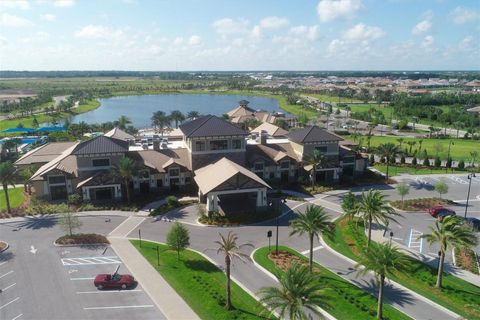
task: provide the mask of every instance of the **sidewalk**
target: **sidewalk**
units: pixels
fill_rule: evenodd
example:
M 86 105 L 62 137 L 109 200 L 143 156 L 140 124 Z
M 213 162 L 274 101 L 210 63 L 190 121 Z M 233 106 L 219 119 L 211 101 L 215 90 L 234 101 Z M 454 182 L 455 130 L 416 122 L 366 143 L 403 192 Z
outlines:
M 444 271 L 475 285 L 480 286 L 480 276 L 473 274 L 462 269 L 456 267 L 450 263 L 446 261 Z M 438 259 L 437 259 L 421 253 L 414 251 L 402 244 L 395 241 L 393 242 L 396 246 L 400 248 L 406 253 L 412 257 L 430 266 L 437 268 Z M 376 242 L 382 243 L 390 241 L 389 237 L 383 237 L 383 229 L 372 229 L 372 240 Z
M 200 319 L 180 296 L 176 292 L 145 259 L 130 242 L 127 238 L 118 238 L 109 236 L 108 239 L 111 243 L 111 246 L 143 288 L 167 319 L 191 320 Z

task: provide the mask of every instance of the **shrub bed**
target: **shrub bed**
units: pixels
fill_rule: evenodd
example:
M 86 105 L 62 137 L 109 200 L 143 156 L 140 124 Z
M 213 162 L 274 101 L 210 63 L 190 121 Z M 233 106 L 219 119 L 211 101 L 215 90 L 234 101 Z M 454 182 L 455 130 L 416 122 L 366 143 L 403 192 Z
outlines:
M 196 200 L 187 200 L 177 201 L 177 200 L 174 202 L 168 202 L 153 210 L 150 214 L 150 216 L 155 216 L 164 214 L 174 209 L 192 204 L 199 202 Z
M 87 234 L 81 234 L 65 235 L 59 238 L 55 241 L 55 244 L 66 245 L 78 245 L 101 244 L 109 244 L 108 240 L 105 236 L 97 234 L 91 233 Z
M 464 248 L 458 249 L 459 248 L 454 248 L 455 262 L 456 266 L 473 273 L 478 275 L 479 273 L 477 258 L 474 251 L 468 248 Z
M 242 214 L 236 216 L 228 217 L 223 216 L 215 212 L 210 214 L 210 216 L 206 215 L 203 215 L 199 217 L 198 221 L 203 224 L 209 225 L 220 226 L 236 226 L 244 224 L 252 224 L 275 218 L 281 214 L 281 212 L 272 209 L 268 209 L 268 210 Z
M 324 309 L 337 319 L 363 320 L 364 319 L 376 319 L 376 315 L 377 299 L 372 295 L 325 268 L 318 263 L 314 263 L 314 272 L 318 275 L 317 279 L 325 290 L 328 305 Z M 279 246 L 279 256 L 269 252 L 268 247 L 261 248 L 255 251 L 254 258 L 255 261 L 270 272 L 274 274 L 282 273 L 293 262 L 300 262 L 308 265 L 308 259 L 291 248 Z M 383 319 L 410 319 L 409 317 L 388 304 L 384 304 L 384 315 Z
M 45 214 L 51 214 L 69 212 L 97 211 L 110 210 L 129 211 L 136 212 L 140 209 L 135 205 L 127 205 L 120 203 L 111 202 L 107 203 L 83 203 L 76 205 L 69 205 L 65 203 L 50 203 L 43 201 L 37 200 L 33 200 L 30 206 L 26 209 L 26 213 L 31 215 L 38 214 L 44 215 Z
M 451 200 L 433 197 L 434 198 L 421 198 L 404 200 L 402 204 L 402 200 L 390 201 L 390 205 L 395 208 L 407 211 L 426 211 L 433 206 L 438 205 L 451 205 L 456 203 Z

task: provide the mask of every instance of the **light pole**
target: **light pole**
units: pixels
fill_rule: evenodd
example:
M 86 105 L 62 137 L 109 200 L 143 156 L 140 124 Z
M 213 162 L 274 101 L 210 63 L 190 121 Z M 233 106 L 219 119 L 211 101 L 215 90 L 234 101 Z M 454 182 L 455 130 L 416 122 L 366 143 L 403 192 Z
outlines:
M 469 185 L 468 190 L 466 204 L 464 217 L 466 218 L 467 216 L 468 207 L 470 191 L 471 187 L 471 183 L 473 178 L 476 177 L 475 173 L 469 173 L 467 177 L 469 181 Z
M 442 252 L 440 251 L 438 251 L 438 257 L 437 270 L 440 269 L 440 263 Z
M 392 243 L 392 239 L 394 234 L 392 230 L 390 233 L 390 245 Z
M 449 162 L 450 156 L 451 145 L 455 145 L 454 144 L 451 139 L 449 142 L 449 144 L 447 156 L 447 162 L 445 165 L 446 169 L 446 174 L 448 171 L 448 169 L 447 164 Z M 453 173 L 453 168 L 452 171 Z

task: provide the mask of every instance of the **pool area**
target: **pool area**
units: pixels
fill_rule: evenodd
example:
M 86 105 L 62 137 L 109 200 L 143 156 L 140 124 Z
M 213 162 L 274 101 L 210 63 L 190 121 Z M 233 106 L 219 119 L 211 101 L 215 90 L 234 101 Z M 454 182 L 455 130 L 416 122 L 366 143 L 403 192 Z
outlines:
M 29 145 L 35 143 L 43 143 L 47 141 L 47 137 L 45 136 L 37 137 L 33 137 L 27 136 L 29 137 L 12 137 L 1 139 L 0 140 L 0 144 L 7 140 L 18 138 L 21 142 L 20 145 Z

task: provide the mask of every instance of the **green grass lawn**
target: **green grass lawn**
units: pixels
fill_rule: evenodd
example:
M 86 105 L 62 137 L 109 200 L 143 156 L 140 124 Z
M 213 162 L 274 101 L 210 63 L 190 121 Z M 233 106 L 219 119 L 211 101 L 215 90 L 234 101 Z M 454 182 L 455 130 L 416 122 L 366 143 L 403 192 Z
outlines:
M 91 111 L 97 108 L 101 105 L 99 101 L 95 99 L 91 100 L 90 100 L 83 104 L 80 104 L 77 108 L 70 110 L 75 114 L 79 114 Z
M 437 269 L 428 266 L 413 258 L 408 257 L 410 269 L 406 272 L 398 273 L 391 279 L 437 303 L 468 319 L 480 319 L 480 288 L 450 274 L 445 274 L 443 278 L 443 289 L 441 290 L 434 288 L 436 281 Z M 349 222 L 343 219 L 336 222 L 336 232 L 331 238 L 323 237 L 327 244 L 340 253 L 354 260 L 358 260 L 359 252 L 359 248 L 365 246 L 367 239 L 365 235 L 362 223 Z
M 348 319 L 352 320 L 375 319 L 376 315 L 377 299 L 373 296 L 320 265 L 315 262 L 315 267 L 319 269 L 319 275 L 318 280 L 325 289 L 325 293 L 330 303 L 324 309 L 337 319 Z M 255 261 L 273 274 L 277 274 L 282 271 L 268 257 L 268 247 L 262 247 L 255 252 L 254 257 Z M 410 319 L 408 316 L 389 305 L 384 304 L 384 319 Z M 307 262 L 307 258 L 291 248 L 280 246 L 279 250 L 288 252 L 298 257 Z
M 448 152 L 449 141 L 452 140 L 453 144 L 451 146 L 450 155 L 453 160 L 464 160 L 468 164 L 470 157 L 470 152 L 480 150 L 480 140 L 449 139 L 432 139 L 424 138 L 422 144 L 422 149 L 426 149 L 431 158 L 435 157 L 436 153 L 434 145 L 440 144 L 442 149 L 439 153 L 439 157 L 446 160 Z M 402 137 L 394 136 L 372 136 L 371 141 L 371 147 L 375 147 L 384 143 L 390 143 L 399 144 L 397 139 Z M 404 141 L 402 145 L 402 149 L 409 148 L 409 146 L 405 143 L 408 141 L 415 141 L 418 143 L 412 147 L 412 152 L 419 148 L 418 138 L 411 138 L 403 137 Z M 364 138 L 364 145 L 366 145 L 366 138 Z M 349 139 L 346 135 L 344 138 Z M 477 159 L 478 162 L 480 159 Z
M 384 115 L 386 119 L 390 119 L 392 116 L 393 109 L 391 106 L 384 104 L 369 103 L 365 104 L 366 103 L 362 103 L 360 104 L 347 104 L 351 107 L 351 112 L 359 113 L 360 112 L 366 112 L 371 108 L 381 111 Z
M 360 103 L 363 101 L 354 98 L 352 99 L 344 97 L 340 97 L 332 95 L 320 94 L 301 94 L 304 96 L 309 96 L 314 97 L 318 99 L 323 102 L 332 103 L 336 103 L 334 104 L 341 103 Z
M 423 167 L 418 167 L 418 168 L 407 166 L 389 165 L 389 176 L 392 176 L 400 174 L 451 174 L 466 173 L 467 171 L 455 169 L 450 169 L 446 172 L 445 168 L 437 168 L 431 167 L 432 168 Z M 374 165 L 374 168 L 386 174 L 386 165 L 378 163 Z
M 23 187 L 18 187 L 20 188 L 9 188 L 8 191 L 10 203 L 10 205 L 12 209 L 20 207 L 23 203 L 24 202 Z M 0 191 L 0 212 L 7 211 L 5 195 L 3 188 Z
M 256 300 L 232 281 L 231 291 L 234 310 L 228 311 L 224 309 L 225 297 L 225 286 L 226 278 L 224 273 L 198 253 L 188 250 L 182 252 L 178 262 L 176 252 L 169 250 L 167 246 L 158 244 L 160 255 L 160 266 L 157 266 L 157 244 L 152 242 L 142 241 L 142 246 L 140 249 L 138 240 L 130 241 L 160 274 L 202 319 L 210 320 L 216 319 L 220 320 L 229 319 L 267 319 L 268 311 Z M 257 316 L 261 313 L 266 315 L 263 317 Z

